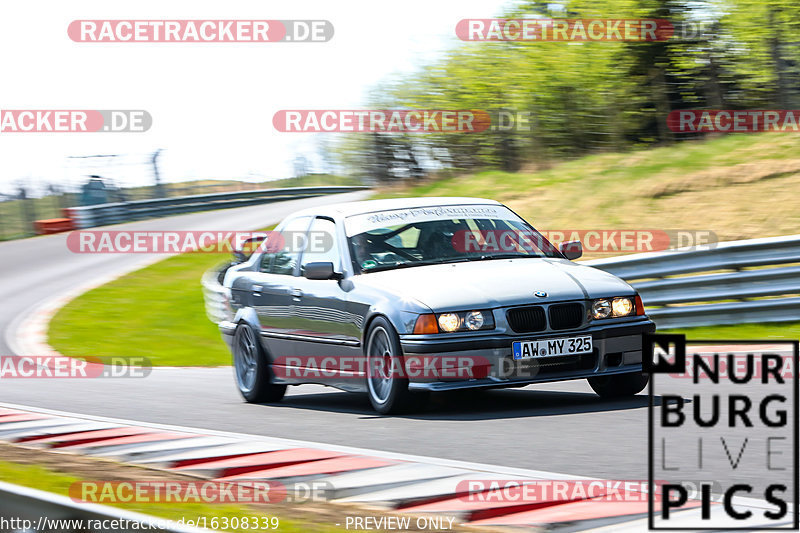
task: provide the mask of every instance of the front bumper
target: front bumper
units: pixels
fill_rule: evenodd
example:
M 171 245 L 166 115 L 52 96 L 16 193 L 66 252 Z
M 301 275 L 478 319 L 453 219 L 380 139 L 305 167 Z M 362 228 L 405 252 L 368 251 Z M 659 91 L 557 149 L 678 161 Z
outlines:
M 222 320 L 218 325 L 218 328 L 224 341 L 229 349 L 232 349 L 233 339 L 237 324 L 235 322 Z
M 406 335 L 401 336 L 401 344 L 406 360 L 425 367 L 425 371 L 415 372 L 409 371 L 409 388 L 413 390 L 439 391 L 472 388 L 492 388 L 524 386 L 528 384 L 587 378 L 596 376 L 640 372 L 642 368 L 642 334 L 655 332 L 655 324 L 645 317 L 641 319 L 615 324 L 593 325 L 584 329 L 524 335 L 494 335 L 454 339 L 450 337 Z M 590 335 L 593 341 L 593 352 L 589 354 L 519 360 L 513 360 L 511 345 L 513 341 Z

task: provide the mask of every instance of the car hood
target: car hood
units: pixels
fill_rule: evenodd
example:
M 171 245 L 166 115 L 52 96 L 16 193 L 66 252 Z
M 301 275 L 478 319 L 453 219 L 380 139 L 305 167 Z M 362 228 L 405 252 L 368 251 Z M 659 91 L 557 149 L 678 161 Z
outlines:
M 359 276 L 359 282 L 408 298 L 413 298 L 437 312 L 483 307 L 500 307 L 530 303 L 542 303 L 566 300 L 631 295 L 635 292 L 628 284 L 615 276 L 600 270 L 561 259 L 528 258 L 524 259 L 509 259 L 430 265 L 363 274 Z M 539 291 L 547 293 L 546 297 L 538 297 L 533 294 Z

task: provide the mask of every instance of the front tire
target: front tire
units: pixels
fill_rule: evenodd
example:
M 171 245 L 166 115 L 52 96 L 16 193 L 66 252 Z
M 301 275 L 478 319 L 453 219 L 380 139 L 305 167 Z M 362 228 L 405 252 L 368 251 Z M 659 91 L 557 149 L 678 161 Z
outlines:
M 409 381 L 404 377 L 405 373 L 404 363 L 401 346 L 396 331 L 384 317 L 378 317 L 371 323 L 366 337 L 365 352 L 367 367 L 367 388 L 370 401 L 374 409 L 381 414 L 393 414 L 410 411 L 421 406 L 426 398 L 424 394 L 415 394 L 409 391 L 408 387 Z
M 649 375 L 639 372 L 593 377 L 587 379 L 592 389 L 602 398 L 619 398 L 632 396 L 637 394 L 643 390 L 647 386 L 649 379 Z
M 279 385 L 271 382 L 271 371 L 268 360 L 255 330 L 248 323 L 240 323 L 234 332 L 233 345 L 233 359 L 236 384 L 243 398 L 249 403 L 265 403 L 281 401 L 286 390 L 286 385 Z

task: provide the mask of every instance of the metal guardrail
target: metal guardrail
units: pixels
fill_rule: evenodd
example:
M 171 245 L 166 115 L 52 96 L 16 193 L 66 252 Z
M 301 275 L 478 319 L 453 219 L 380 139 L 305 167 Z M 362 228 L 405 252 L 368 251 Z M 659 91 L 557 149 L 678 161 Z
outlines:
M 730 324 L 800 321 L 800 283 L 800 266 L 773 266 L 800 262 L 800 235 L 783 237 L 726 242 L 708 246 L 625 256 L 609 259 L 587 261 L 582 263 L 607 271 L 624 279 L 633 285 L 641 295 L 649 316 L 662 328 L 667 329 Z M 218 271 L 211 270 L 202 279 L 208 318 L 217 323 L 226 317 L 223 289 L 218 280 Z
M 727 242 L 708 246 L 590 261 L 584 263 L 607 271 L 625 279 L 639 291 L 648 312 L 660 328 L 680 328 L 715 325 L 768 322 L 800 321 L 800 265 L 776 266 L 800 262 L 800 235 Z
M 76 228 L 80 229 L 111 224 L 186 213 L 251 205 L 293 199 L 299 199 L 330 194 L 336 194 L 368 189 L 364 186 L 320 186 L 318 187 L 298 187 L 215 193 L 209 194 L 154 199 L 68 208 L 64 211 L 73 221 Z
M 25 529 L 20 522 L 26 519 L 29 530 L 47 533 L 54 531 L 95 531 L 104 533 L 119 532 L 165 531 L 171 533 L 208 533 L 209 530 L 187 526 L 180 523 L 98 504 L 75 502 L 71 498 L 21 486 L 0 482 L 0 521 L 6 521 L 8 531 Z M 103 527 L 89 527 L 96 524 Z

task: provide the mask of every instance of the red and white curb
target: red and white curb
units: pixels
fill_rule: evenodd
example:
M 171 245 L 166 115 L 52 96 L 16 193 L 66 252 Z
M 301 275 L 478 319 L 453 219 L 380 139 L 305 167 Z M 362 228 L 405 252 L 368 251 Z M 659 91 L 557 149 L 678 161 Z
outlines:
M 535 501 L 510 501 L 488 486 L 479 497 L 464 497 L 463 487 L 466 480 L 565 481 L 586 481 L 590 478 L 538 471 L 267 437 L 147 423 L 75 414 L 10 404 L 0 404 L 0 441 L 30 447 L 36 447 L 105 458 L 223 481 L 278 481 L 290 487 L 292 483 L 313 481 L 317 487 L 324 487 L 325 500 L 361 504 L 404 513 L 454 515 L 460 523 L 487 526 L 543 527 L 573 531 L 641 531 L 646 529 L 648 505 L 640 496 L 615 500 L 599 497 L 556 495 Z M 754 510 L 769 509 L 769 504 L 758 500 L 741 499 L 738 505 L 748 505 Z M 694 509 L 680 511 L 674 515 L 688 520 L 701 511 Z

